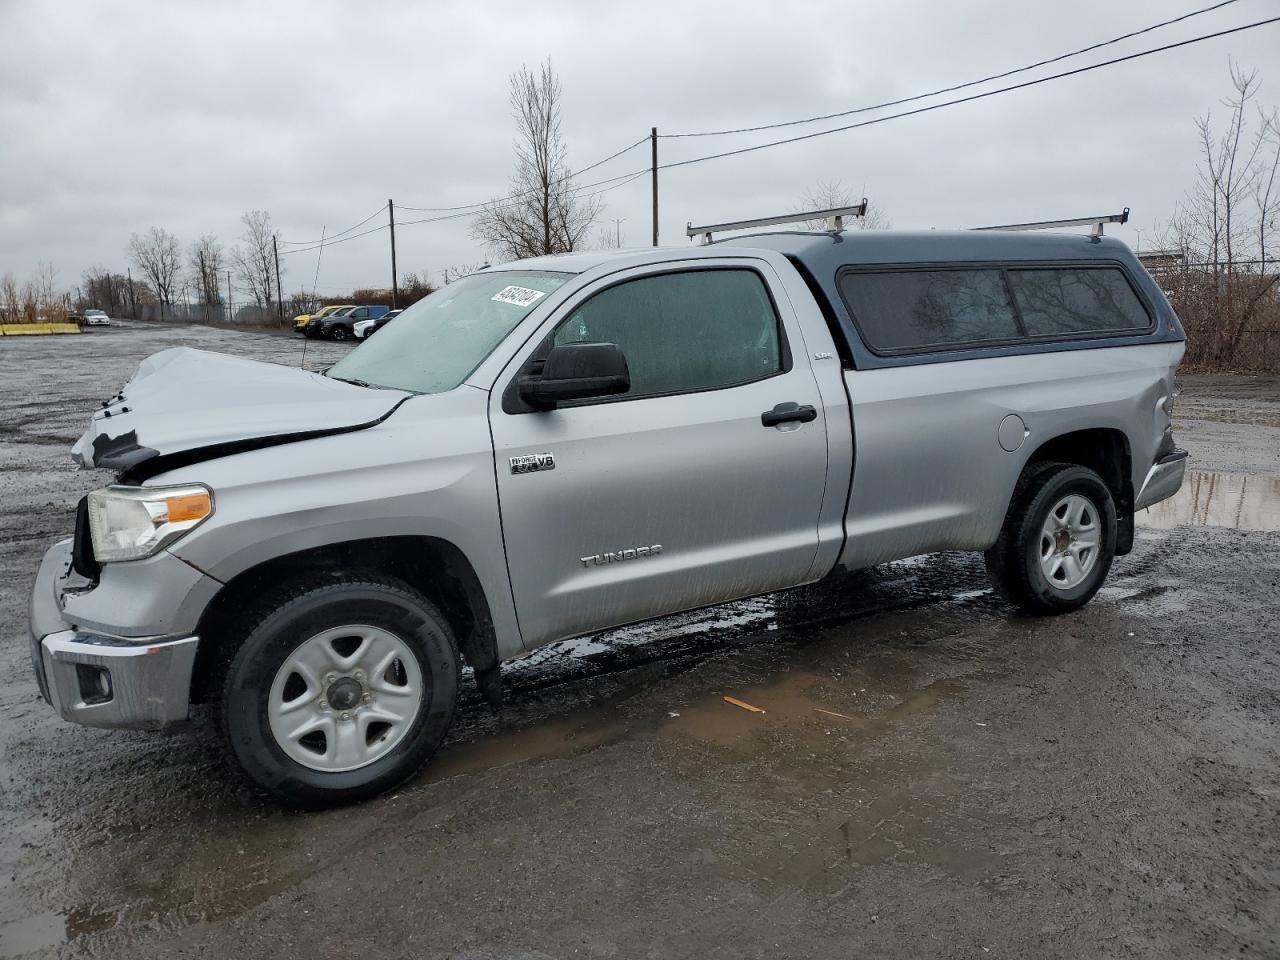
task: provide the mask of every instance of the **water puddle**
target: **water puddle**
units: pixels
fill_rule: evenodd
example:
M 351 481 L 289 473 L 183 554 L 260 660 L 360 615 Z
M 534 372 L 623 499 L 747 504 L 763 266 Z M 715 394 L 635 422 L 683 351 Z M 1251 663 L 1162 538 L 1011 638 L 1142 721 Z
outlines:
M 695 740 L 743 756 L 771 750 L 787 743 L 874 739 L 915 714 L 927 711 L 968 689 L 969 679 L 948 677 L 917 679 L 912 657 L 889 654 L 868 659 L 834 674 L 786 667 L 787 654 L 778 661 L 761 654 L 763 669 L 781 671 L 762 683 L 708 690 L 690 702 L 659 704 L 637 710 L 629 708 L 639 689 L 629 685 L 610 698 L 557 719 L 528 719 L 499 730 L 481 731 L 449 745 L 434 759 L 414 788 L 462 775 L 483 773 L 498 767 L 572 757 L 634 737 L 651 737 Z M 831 663 L 839 662 L 823 653 L 813 659 Z
M 1189 471 L 1177 495 L 1137 514 L 1137 525 L 1158 529 L 1166 529 L 1183 525 L 1224 527 L 1254 531 L 1280 531 L 1280 477 L 1267 475 L 1250 475 Z
M 15 957 L 68 943 L 82 936 L 101 932 L 115 926 L 118 918 L 114 912 L 106 911 L 100 912 L 88 907 L 74 908 L 66 913 L 48 911 L 32 915 L 16 921 L 0 925 L 0 956 Z

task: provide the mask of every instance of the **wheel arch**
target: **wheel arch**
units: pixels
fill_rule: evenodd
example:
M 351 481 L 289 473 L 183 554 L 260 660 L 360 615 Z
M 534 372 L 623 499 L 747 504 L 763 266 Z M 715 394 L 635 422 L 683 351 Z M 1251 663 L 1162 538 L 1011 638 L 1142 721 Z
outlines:
M 275 556 L 240 572 L 220 588 L 201 615 L 197 630 L 200 640 L 192 677 L 191 702 L 206 702 L 216 689 L 220 671 L 239 645 L 232 631 L 239 614 L 264 590 L 300 577 L 321 579 L 336 571 L 366 570 L 396 577 L 418 590 L 438 606 L 450 624 L 465 662 L 477 671 L 489 670 L 500 662 L 497 637 L 488 600 L 479 577 L 464 552 L 446 539 L 420 535 L 377 537 L 329 543 Z
M 1134 492 L 1132 476 L 1132 449 L 1128 435 L 1117 427 L 1091 427 L 1062 433 L 1046 440 L 1033 450 L 1023 466 L 1021 476 L 1047 462 L 1071 463 L 1086 467 L 1099 474 L 1110 491 L 1115 504 L 1118 528 L 1116 555 L 1122 555 L 1131 551 L 1133 539 Z

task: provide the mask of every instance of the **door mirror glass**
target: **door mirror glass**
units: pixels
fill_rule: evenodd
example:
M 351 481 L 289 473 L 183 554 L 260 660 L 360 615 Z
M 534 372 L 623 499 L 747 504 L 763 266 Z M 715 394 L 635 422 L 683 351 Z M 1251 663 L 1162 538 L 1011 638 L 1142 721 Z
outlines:
M 575 342 L 554 346 L 548 354 L 539 372 L 535 366 L 529 374 L 521 377 L 519 387 L 521 397 L 532 406 L 549 410 L 563 401 L 609 396 L 628 392 L 630 385 L 630 377 L 625 357 L 615 343 Z

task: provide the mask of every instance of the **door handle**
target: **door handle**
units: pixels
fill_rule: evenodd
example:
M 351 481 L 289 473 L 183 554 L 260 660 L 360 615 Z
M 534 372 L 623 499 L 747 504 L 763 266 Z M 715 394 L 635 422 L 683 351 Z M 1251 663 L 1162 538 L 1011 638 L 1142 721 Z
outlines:
M 817 410 L 812 405 L 800 405 L 794 402 L 785 402 L 777 405 L 771 410 L 766 411 L 761 414 L 761 424 L 766 427 L 772 427 L 789 422 L 809 423 L 817 418 Z

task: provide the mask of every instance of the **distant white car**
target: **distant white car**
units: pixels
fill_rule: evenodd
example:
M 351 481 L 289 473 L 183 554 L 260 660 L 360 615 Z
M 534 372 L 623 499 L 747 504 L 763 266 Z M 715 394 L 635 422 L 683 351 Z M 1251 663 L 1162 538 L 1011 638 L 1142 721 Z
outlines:
M 111 322 L 110 318 L 105 312 L 95 309 L 91 309 L 84 312 L 84 317 L 86 325 L 95 326 L 110 326 Z
M 375 317 L 355 322 L 353 329 L 353 334 L 358 339 L 365 339 L 371 336 L 404 311 L 400 309 L 396 309 L 388 312 L 379 317 Z

